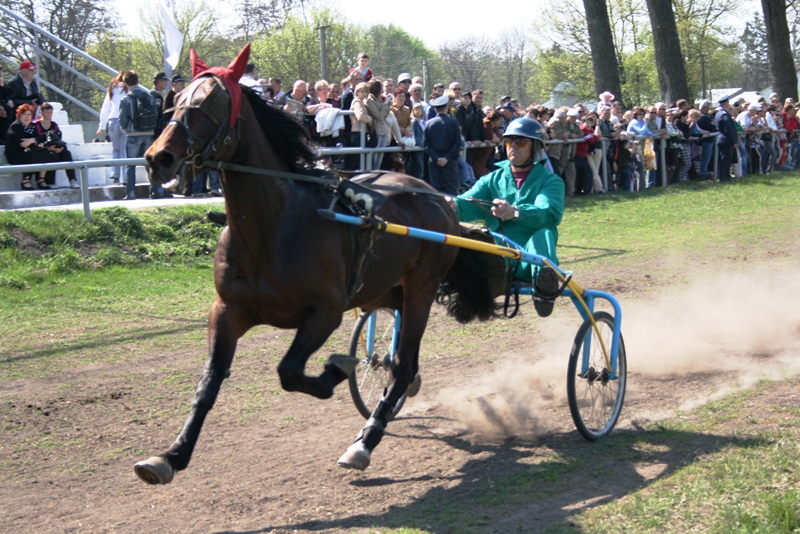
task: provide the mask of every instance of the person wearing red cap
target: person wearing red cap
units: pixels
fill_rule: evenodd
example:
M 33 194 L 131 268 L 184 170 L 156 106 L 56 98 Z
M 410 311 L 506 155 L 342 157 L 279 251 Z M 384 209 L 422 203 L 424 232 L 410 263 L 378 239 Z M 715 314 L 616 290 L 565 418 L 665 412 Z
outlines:
M 39 87 L 35 77 L 36 66 L 29 61 L 23 61 L 19 66 L 19 72 L 8 82 L 7 86 L 10 97 L 13 104 L 13 113 L 15 114 L 18 107 L 23 104 L 30 104 L 37 110 L 43 99 L 39 91 Z

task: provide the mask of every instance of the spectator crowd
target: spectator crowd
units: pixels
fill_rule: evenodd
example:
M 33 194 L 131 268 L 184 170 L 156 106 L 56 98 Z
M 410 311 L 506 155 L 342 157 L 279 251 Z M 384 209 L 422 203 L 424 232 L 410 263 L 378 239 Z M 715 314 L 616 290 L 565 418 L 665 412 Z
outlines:
M 369 66 L 369 55 L 360 53 L 357 63 L 340 83 L 295 81 L 289 94 L 282 94 L 280 78 L 245 81 L 273 104 L 306 125 L 321 146 L 360 146 L 363 131 L 366 147 L 419 147 L 424 150 L 406 153 L 373 154 L 371 168 L 401 171 L 425 180 L 438 190 L 455 194 L 492 170 L 495 162 L 506 157 L 499 142 L 507 124 L 516 118 L 527 117 L 540 121 L 546 132 L 549 167 L 564 180 L 567 196 L 605 193 L 602 176 L 607 174 L 609 190 L 630 191 L 661 185 L 664 173 L 668 183 L 713 179 L 716 167 L 718 180 L 796 168 L 800 163 L 800 141 L 795 133 L 798 127 L 797 110 L 792 98 L 780 103 L 777 93 L 753 102 L 723 97 L 716 102 L 704 100 L 694 103 L 685 100 L 626 108 L 610 91 L 598 96 L 598 102 L 554 109 L 537 104 L 523 108 L 517 100 L 505 95 L 496 106 L 487 105 L 481 88 L 463 88 L 460 82 L 434 84 L 432 93 L 425 96 L 421 77 L 403 73 L 394 78 L 376 78 Z M 344 117 L 339 130 L 320 129 L 331 109 L 352 110 L 354 115 Z M 334 161 L 340 170 L 353 171 L 359 168 L 359 156 L 348 156 Z
M 506 157 L 500 142 L 507 123 L 524 116 L 538 121 L 547 133 L 547 165 L 565 182 L 566 196 L 600 194 L 607 190 L 634 191 L 663 184 L 664 173 L 668 183 L 714 179 L 714 169 L 719 180 L 797 168 L 800 163 L 800 144 L 796 104 L 791 98 L 780 103 L 777 93 L 753 102 L 723 96 L 718 102 L 681 100 L 626 108 L 609 91 L 598 96 L 598 102 L 554 109 L 541 105 L 522 106 L 510 96 L 504 96 L 495 107 L 485 102 L 482 88 L 464 88 L 460 82 L 434 84 L 432 93 L 425 96 L 421 77 L 402 72 L 395 78 L 374 77 L 367 54 L 363 53 L 340 83 L 298 80 L 285 88 L 280 78 L 258 78 L 256 64 L 249 64 L 240 82 L 305 126 L 317 144 L 324 147 L 400 147 L 400 151 L 372 153 L 370 168 L 401 171 L 426 181 L 439 191 L 454 195 L 494 169 L 494 163 Z M 151 90 L 140 86 L 137 73 L 123 70 L 108 85 L 97 134 L 112 142 L 114 159 L 141 157 L 169 120 L 175 96 L 187 82 L 179 73 L 172 77 L 172 89 L 165 94 L 169 81 L 163 72 L 155 73 Z M 0 141 L 11 164 L 72 160 L 63 143 L 54 144 L 59 126 L 50 120 L 52 108 L 40 95 L 35 76 L 36 66 L 25 60 L 19 66 L 19 73 L 5 84 L 0 67 Z M 212 171 L 181 180 L 180 192 L 186 195 L 221 195 L 218 178 Z M 363 169 L 360 155 L 335 156 L 329 163 L 343 173 Z M 127 198 L 135 198 L 135 167 L 128 167 L 124 175 L 121 168 L 114 168 L 112 181 L 126 183 Z M 54 184 L 54 174 L 24 175 L 21 189 L 32 189 L 32 179 L 45 190 Z M 151 198 L 164 198 L 172 195 L 158 184 L 151 184 Z M 153 121 L 141 118 L 152 107 Z M 71 186 L 77 187 L 73 172 L 69 177 Z M 608 176 L 607 189 L 600 177 Z

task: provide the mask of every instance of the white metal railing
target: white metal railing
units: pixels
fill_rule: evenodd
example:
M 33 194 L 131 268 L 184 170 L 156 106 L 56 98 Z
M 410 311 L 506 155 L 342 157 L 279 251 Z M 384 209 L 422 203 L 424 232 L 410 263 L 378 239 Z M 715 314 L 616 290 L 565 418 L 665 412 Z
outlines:
M 84 214 L 87 220 L 91 218 L 90 204 L 88 188 L 88 173 L 90 168 L 114 167 L 123 166 L 146 166 L 146 158 L 124 158 L 122 159 L 85 160 L 58 163 L 0 166 L 0 175 L 76 169 L 80 171 L 80 187 Z M 361 158 L 361 166 L 356 171 L 372 171 L 372 158 L 367 156 L 376 153 L 417 152 L 424 151 L 422 147 L 405 148 L 399 147 L 389 147 L 371 148 L 365 146 L 366 132 L 361 130 L 361 147 L 324 148 L 319 151 L 322 156 L 335 156 L 353 154 L 359 154 Z M 604 190 L 608 192 L 608 172 L 605 155 L 608 149 L 609 143 L 614 140 L 603 136 L 600 140 L 604 156 L 602 160 L 603 166 L 602 178 Z M 544 143 L 550 145 L 559 144 L 576 144 L 585 142 L 584 138 L 566 140 L 549 140 Z M 717 181 L 718 163 L 718 149 L 715 141 L 714 145 L 713 170 L 713 179 Z M 667 187 L 667 174 L 666 165 L 662 163 L 661 170 L 662 185 Z M 660 144 L 661 162 L 665 161 L 666 142 Z M 654 138 L 649 136 L 639 136 L 634 139 L 638 142 Z M 487 143 L 481 146 L 497 147 L 498 143 Z M 466 150 L 479 147 L 463 147 L 462 152 Z M 709 136 L 715 138 L 720 134 L 716 132 Z M 703 140 L 699 138 L 690 138 L 689 140 Z
M 0 175 L 5 174 L 22 174 L 45 171 L 53 171 L 71 169 L 76 169 L 80 171 L 80 182 L 81 196 L 84 214 L 87 221 L 91 219 L 90 203 L 88 185 L 88 172 L 90 168 L 138 165 L 145 165 L 147 161 L 143 158 L 132 158 L 128 159 L 119 159 L 87 160 L 56 163 L 0 166 Z

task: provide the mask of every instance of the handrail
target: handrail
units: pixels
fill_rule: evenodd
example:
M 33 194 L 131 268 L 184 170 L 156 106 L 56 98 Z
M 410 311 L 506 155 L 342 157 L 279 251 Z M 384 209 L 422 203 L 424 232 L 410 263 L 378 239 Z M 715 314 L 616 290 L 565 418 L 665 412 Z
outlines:
M 2 33 L 13 39 L 15 39 L 30 47 L 36 48 L 36 44 L 31 42 L 0 27 L 0 33 Z M 39 49 L 39 53 L 68 70 L 73 68 L 71 66 L 65 63 L 51 54 L 43 50 Z M 104 92 L 106 88 L 78 71 L 74 71 L 74 74 L 86 82 L 94 86 L 99 90 Z
M 47 31 L 37 25 L 18 15 L 4 6 L 0 5 L 0 11 L 15 19 L 66 48 L 91 63 L 113 75 L 117 75 L 118 71 L 99 61 L 77 48 Z
M 38 80 L 40 84 L 45 86 L 51 89 L 60 95 L 74 103 L 91 114 L 99 118 L 100 117 L 100 113 L 78 100 L 59 88 L 43 79 L 39 78 Z

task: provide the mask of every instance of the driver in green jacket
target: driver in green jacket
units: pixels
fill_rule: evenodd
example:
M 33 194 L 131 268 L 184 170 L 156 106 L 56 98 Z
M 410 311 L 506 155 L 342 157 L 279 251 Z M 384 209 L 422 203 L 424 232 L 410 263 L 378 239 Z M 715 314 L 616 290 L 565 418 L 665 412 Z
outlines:
M 480 178 L 470 190 L 453 199 L 451 203 L 461 221 L 483 220 L 490 230 L 500 232 L 523 247 L 526 251 L 548 258 L 553 264 L 558 265 L 556 250 L 558 235 L 557 227 L 561 222 L 564 209 L 565 186 L 563 180 L 546 167 L 547 156 L 544 147 L 544 129 L 537 121 L 527 118 L 520 118 L 511 122 L 505 130 L 503 141 L 508 159 L 496 165 L 499 169 Z M 535 268 L 526 262 L 517 262 L 513 277 L 529 283 L 535 279 L 534 305 L 538 314 L 544 318 L 552 313 L 555 296 L 560 286 L 557 274 L 551 267 Z M 491 215 L 479 205 L 465 199 L 471 198 L 492 202 Z

